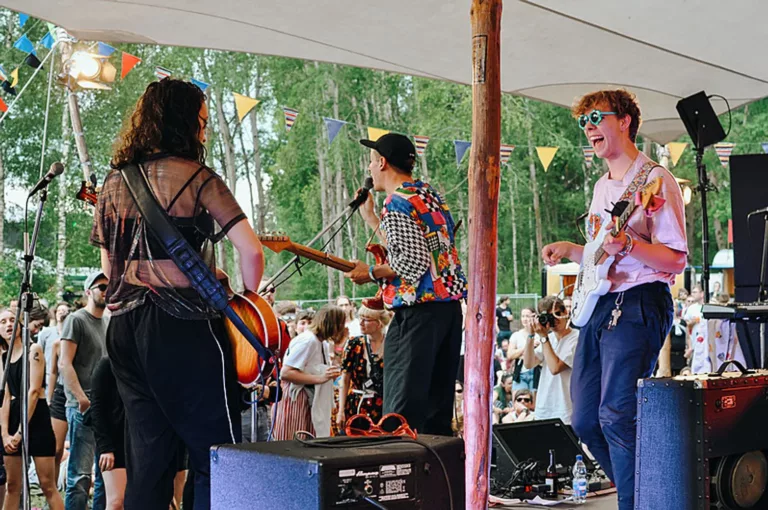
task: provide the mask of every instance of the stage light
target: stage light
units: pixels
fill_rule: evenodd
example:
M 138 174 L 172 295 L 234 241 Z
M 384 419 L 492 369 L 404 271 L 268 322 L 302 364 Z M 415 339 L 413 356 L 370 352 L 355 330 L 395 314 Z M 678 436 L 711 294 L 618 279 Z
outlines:
M 114 82 L 116 77 L 116 67 L 109 62 L 108 57 L 89 53 L 84 51 L 76 51 L 72 56 L 69 62 L 69 75 L 81 88 L 106 90 L 111 88 L 107 84 Z

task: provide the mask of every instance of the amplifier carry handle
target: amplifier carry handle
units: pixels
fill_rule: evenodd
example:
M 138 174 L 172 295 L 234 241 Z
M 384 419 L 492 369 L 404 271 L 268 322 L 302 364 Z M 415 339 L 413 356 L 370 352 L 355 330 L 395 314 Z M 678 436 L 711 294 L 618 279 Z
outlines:
M 729 366 L 733 365 L 741 371 L 742 375 L 746 375 L 752 373 L 752 371 L 744 367 L 739 361 L 735 360 L 728 360 L 721 365 L 716 374 L 719 376 L 723 375 Z

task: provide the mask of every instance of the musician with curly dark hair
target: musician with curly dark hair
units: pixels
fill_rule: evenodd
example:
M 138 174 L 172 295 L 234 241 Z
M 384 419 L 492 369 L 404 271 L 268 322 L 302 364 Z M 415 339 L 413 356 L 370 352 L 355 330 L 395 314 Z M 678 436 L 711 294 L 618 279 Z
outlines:
M 239 391 L 223 319 L 203 301 L 152 234 L 141 217 L 118 169 L 133 163 L 146 175 L 151 189 L 187 241 L 198 251 L 211 269 L 215 270 L 213 243 L 227 236 L 240 254 L 244 287 L 256 291 L 263 273 L 263 248 L 225 182 L 206 165 L 205 135 L 208 118 L 205 94 L 193 84 L 169 78 L 150 84 L 138 102 L 117 143 L 111 164 L 114 169 L 107 175 L 96 206 L 91 242 L 101 249 L 102 270 L 110 278 L 106 296 L 112 317 L 107 337 L 107 349 L 126 410 L 127 487 L 125 497 L 125 509 L 167 509 L 171 501 L 177 466 L 176 457 L 181 442 L 186 446 L 195 480 L 195 510 L 210 508 L 209 447 L 214 444 L 239 442 L 240 438 Z M 222 229 L 214 236 L 215 222 Z

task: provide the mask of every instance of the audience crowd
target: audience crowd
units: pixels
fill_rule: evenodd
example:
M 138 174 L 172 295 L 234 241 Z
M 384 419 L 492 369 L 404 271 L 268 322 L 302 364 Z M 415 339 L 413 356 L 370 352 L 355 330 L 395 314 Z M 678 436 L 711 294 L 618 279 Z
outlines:
M 48 310 L 36 302 L 30 318 L 34 344 L 30 347 L 30 453 L 33 459 L 32 478 L 52 509 L 121 509 L 126 481 L 124 427 L 124 411 L 104 345 L 109 319 L 105 309 L 106 276 L 97 272 L 86 279 L 82 303 L 58 302 Z M 289 301 L 275 301 L 275 287 L 268 287 L 262 294 L 275 310 L 291 340 L 284 349 L 279 391 L 276 380 L 244 390 L 250 405 L 243 405 L 243 441 L 291 439 L 301 431 L 319 437 L 345 434 L 351 418 L 362 415 L 376 423 L 382 418 L 385 340 L 392 313 L 357 306 L 345 295 L 318 310 L 304 309 Z M 570 390 L 571 372 L 579 331 L 570 327 L 570 300 L 547 295 L 533 307 L 512 308 L 509 296 L 497 302 L 492 423 L 503 424 L 558 418 L 569 425 L 573 411 Z M 731 358 L 743 361 L 743 354 L 730 329 L 720 321 L 707 321 L 701 316 L 705 298 L 698 284 L 689 291 L 681 288 L 675 300 L 675 321 L 661 357 L 657 376 L 709 373 Z M 16 303 L 0 310 L 0 343 L 5 369 L 8 350 L 13 346 L 4 401 L 0 410 L 4 467 L 0 468 L 0 506 L 16 510 L 21 492 L 20 425 L 21 327 L 14 332 Z M 180 450 L 172 508 L 189 507 L 194 496 L 187 480 L 186 452 Z M 457 377 L 454 433 L 463 434 L 463 365 Z M 708 298 L 713 303 L 727 303 L 731 297 L 717 290 Z

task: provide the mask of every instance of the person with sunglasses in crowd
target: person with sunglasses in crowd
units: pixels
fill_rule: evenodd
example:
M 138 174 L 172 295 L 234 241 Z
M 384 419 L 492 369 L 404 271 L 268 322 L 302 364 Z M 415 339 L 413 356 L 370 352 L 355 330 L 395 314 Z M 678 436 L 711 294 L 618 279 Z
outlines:
M 502 419 L 502 423 L 510 423 L 532 421 L 536 419 L 534 411 L 533 396 L 532 392 L 526 388 L 515 391 L 512 411 L 506 414 Z
M 641 121 L 641 112 L 635 96 L 626 90 L 601 90 L 584 96 L 577 101 L 572 111 L 596 156 L 606 162 L 608 170 L 595 184 L 587 225 L 590 242 L 596 238 L 601 229 L 613 229 L 615 216 L 620 213 L 622 195 L 629 193 L 630 200 L 635 198 L 634 191 L 657 178 L 661 178 L 661 188 L 654 199 L 655 211 L 637 211 L 629 218 L 626 228 L 616 235 L 607 234 L 602 244 L 603 250 L 615 259 L 607 274 L 611 284 L 609 292 L 600 298 L 587 324 L 582 327 L 573 363 L 572 385 L 573 407 L 573 428 L 618 488 L 619 510 L 633 509 L 634 491 L 636 434 L 636 380 L 651 376 L 663 342 L 672 327 L 673 307 L 670 285 L 686 265 L 687 247 L 684 204 L 680 187 L 668 170 L 650 160 L 635 144 Z M 558 264 L 563 259 L 581 262 L 584 246 L 565 241 L 545 245 L 541 256 L 548 265 Z
M 63 381 L 66 397 L 66 414 L 68 423 L 70 446 L 70 453 L 67 467 L 66 510 L 85 510 L 88 504 L 92 472 L 95 472 L 93 503 L 95 509 L 104 509 L 106 502 L 106 494 L 96 449 L 96 441 L 90 421 L 86 419 L 91 403 L 92 373 L 99 360 L 106 355 L 106 337 L 109 319 L 104 316 L 106 305 L 106 293 L 108 280 L 104 273 L 99 271 L 91 274 L 85 280 L 84 291 L 87 302 L 85 307 L 72 313 L 66 318 L 62 331 L 60 344 L 59 367 Z

